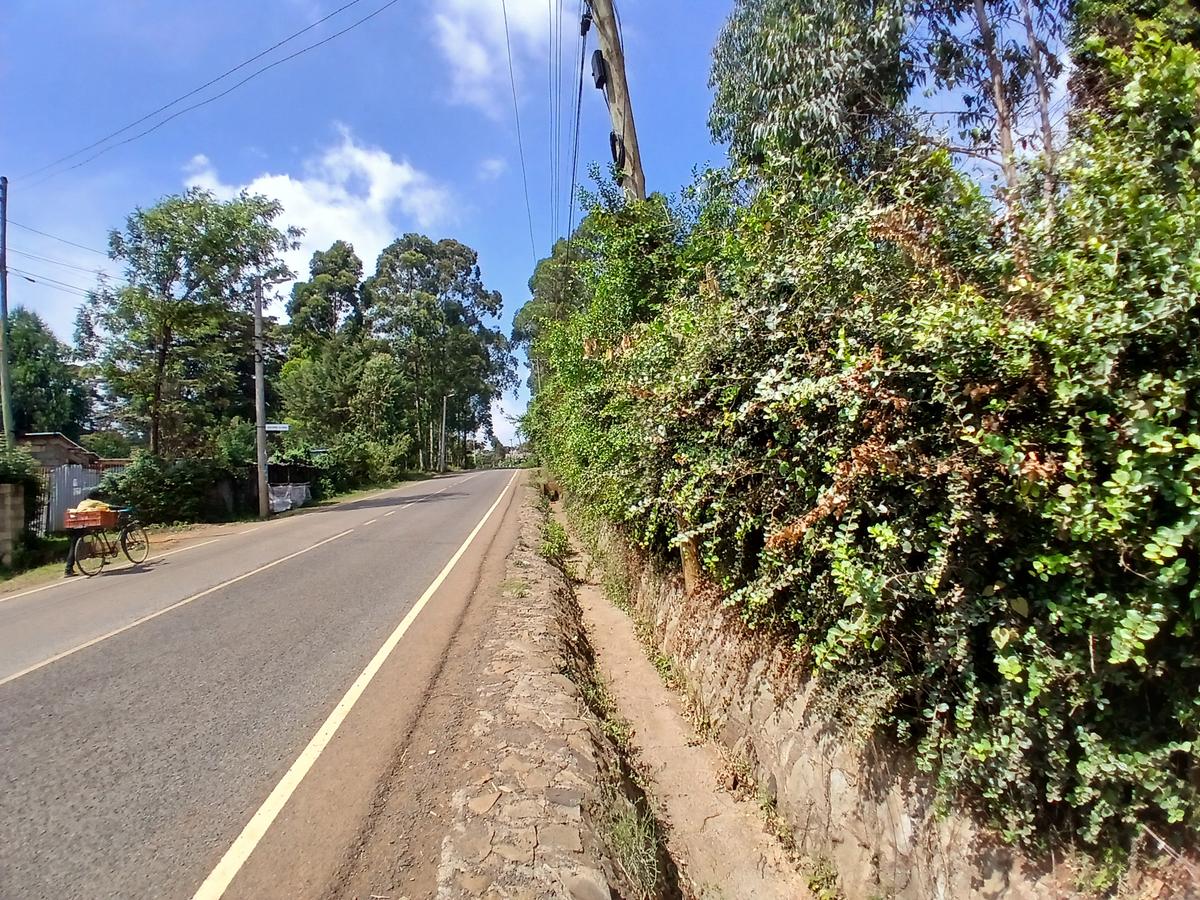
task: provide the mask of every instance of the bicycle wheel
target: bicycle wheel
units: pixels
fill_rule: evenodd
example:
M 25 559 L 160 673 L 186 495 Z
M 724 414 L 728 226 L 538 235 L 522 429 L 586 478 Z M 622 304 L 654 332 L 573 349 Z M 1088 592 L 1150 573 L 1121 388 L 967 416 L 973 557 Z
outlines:
M 107 543 L 103 535 L 98 533 L 91 533 L 81 536 L 77 544 L 75 564 L 83 574 L 89 577 L 99 574 L 104 566 L 106 558 Z
M 123 528 L 120 537 L 121 548 L 127 558 L 136 565 L 145 562 L 148 557 L 150 549 L 150 540 L 147 532 L 140 523 L 133 522 Z

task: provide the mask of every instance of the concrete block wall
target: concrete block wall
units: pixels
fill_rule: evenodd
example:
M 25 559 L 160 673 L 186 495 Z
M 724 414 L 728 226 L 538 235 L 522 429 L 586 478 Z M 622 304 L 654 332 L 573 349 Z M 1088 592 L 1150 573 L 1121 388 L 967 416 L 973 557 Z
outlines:
M 13 561 L 13 552 L 21 538 L 25 528 L 24 489 L 23 485 L 11 484 L 0 484 L 0 563 L 6 566 L 11 566 Z

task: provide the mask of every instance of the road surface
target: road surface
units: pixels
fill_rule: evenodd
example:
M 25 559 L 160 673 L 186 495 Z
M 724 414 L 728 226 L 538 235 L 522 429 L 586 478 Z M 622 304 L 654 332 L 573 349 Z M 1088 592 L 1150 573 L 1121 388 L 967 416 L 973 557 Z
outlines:
M 501 536 L 517 495 L 513 472 L 491 471 L 433 479 L 350 503 L 260 525 L 150 561 L 147 566 L 0 598 L 0 898 L 198 897 L 326 896 L 369 819 L 379 780 L 394 765 L 442 667 L 488 552 L 506 553 Z

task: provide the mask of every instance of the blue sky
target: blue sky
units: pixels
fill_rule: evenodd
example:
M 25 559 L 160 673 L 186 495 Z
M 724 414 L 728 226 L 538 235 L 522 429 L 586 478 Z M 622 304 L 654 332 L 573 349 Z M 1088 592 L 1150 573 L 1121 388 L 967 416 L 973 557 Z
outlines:
M 530 245 L 499 0 L 401 0 L 360 27 L 251 81 L 237 90 L 81 167 L 48 177 L 27 174 L 155 109 L 342 5 L 347 0 L 7 0 L 0 40 L 0 88 L 5 114 L 0 136 L 0 173 L 10 176 L 10 219 L 90 248 L 105 249 L 108 233 L 131 210 L 195 183 L 229 195 L 244 187 L 276 197 L 286 206 L 283 222 L 307 229 L 302 248 L 288 260 L 304 273 L 309 255 L 340 237 L 352 241 L 370 272 L 378 251 L 397 235 L 413 230 L 456 238 L 478 249 L 486 282 L 505 296 L 504 330 L 525 300 L 534 259 Z M 694 166 L 725 159 L 707 133 L 709 53 L 731 5 L 730 0 L 622 0 L 620 10 L 648 189 L 674 191 L 690 180 Z M 552 238 L 549 10 L 555 0 L 507 0 L 537 254 L 545 256 Z M 10 272 L 10 303 L 34 309 L 68 340 L 80 289 L 94 285 L 94 267 L 115 271 L 111 260 L 13 225 L 9 230 L 10 266 L 43 278 L 36 286 Z M 570 154 L 566 132 L 575 94 L 578 0 L 564 0 L 560 232 L 565 230 Z M 585 80 L 579 170 L 608 157 L 608 120 L 602 96 Z M 365 0 L 187 103 L 203 99 L 264 64 L 331 34 L 383 5 L 385 0 Z M 513 435 L 503 416 L 524 408 L 525 392 L 506 398 L 495 425 L 502 440 Z

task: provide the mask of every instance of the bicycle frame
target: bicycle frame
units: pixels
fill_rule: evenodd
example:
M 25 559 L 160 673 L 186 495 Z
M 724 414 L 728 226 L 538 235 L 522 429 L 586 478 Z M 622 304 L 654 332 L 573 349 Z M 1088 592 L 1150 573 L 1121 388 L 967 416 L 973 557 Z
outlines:
M 127 535 L 139 532 L 144 533 L 144 528 L 136 518 L 136 512 L 131 506 L 116 510 L 118 518 L 115 528 L 98 527 L 85 529 L 78 537 L 76 564 L 84 574 L 90 576 L 100 574 L 109 559 L 114 559 L 123 551 L 132 564 L 139 565 L 145 561 L 145 553 L 140 560 L 133 557 L 126 543 Z M 83 563 L 84 559 L 97 561 L 98 565 L 94 571 L 88 571 L 88 567 Z

